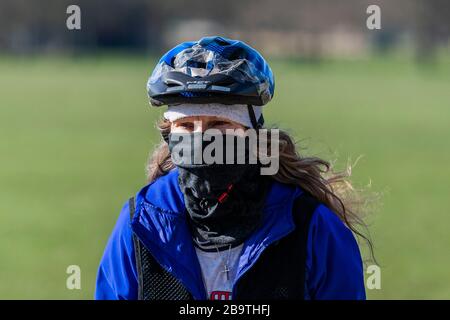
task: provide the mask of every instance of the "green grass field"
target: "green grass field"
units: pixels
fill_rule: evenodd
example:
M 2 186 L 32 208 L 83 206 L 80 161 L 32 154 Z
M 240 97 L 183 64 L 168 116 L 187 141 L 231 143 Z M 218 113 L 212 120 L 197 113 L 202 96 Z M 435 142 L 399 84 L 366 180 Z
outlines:
M 97 266 L 107 239 L 124 202 L 145 183 L 144 166 L 150 151 L 159 139 L 154 125 L 162 110 L 150 109 L 146 101 L 145 82 L 156 60 L 132 56 L 113 57 L 55 58 L 39 58 L 1 57 L 0 63 L 0 299 L 24 298 L 29 299 L 92 299 Z M 450 299 L 450 191 L 450 147 L 450 62 L 445 61 L 436 66 L 419 67 L 410 62 L 395 58 L 357 61 L 328 61 L 315 66 L 294 60 L 272 60 L 277 86 L 275 99 L 266 109 L 265 121 L 291 130 L 307 149 L 306 153 L 337 161 L 337 169 L 342 168 L 348 161 L 364 155 L 354 170 L 354 181 L 359 187 L 371 183 L 371 190 L 384 193 L 378 211 L 369 218 L 377 256 L 382 268 L 381 290 L 368 290 L 369 298 Z M 66 290 L 66 267 L 73 264 L 80 265 L 82 273 L 82 290 Z

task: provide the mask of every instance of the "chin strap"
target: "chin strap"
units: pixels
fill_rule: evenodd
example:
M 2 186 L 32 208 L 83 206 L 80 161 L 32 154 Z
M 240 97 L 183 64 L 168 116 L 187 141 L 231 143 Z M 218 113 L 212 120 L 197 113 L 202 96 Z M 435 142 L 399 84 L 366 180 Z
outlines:
M 254 129 L 261 129 L 264 123 L 264 119 L 262 113 L 258 120 L 256 120 L 256 116 L 252 105 L 250 104 L 247 105 L 247 106 L 250 119 Z

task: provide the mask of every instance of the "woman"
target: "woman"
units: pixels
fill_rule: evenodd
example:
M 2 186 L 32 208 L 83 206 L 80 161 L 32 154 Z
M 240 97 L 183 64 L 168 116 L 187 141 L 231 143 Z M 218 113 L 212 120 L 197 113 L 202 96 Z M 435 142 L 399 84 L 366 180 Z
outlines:
M 291 137 L 283 131 L 272 131 L 264 140 L 262 106 L 270 101 L 274 93 L 274 80 L 270 67 L 257 51 L 242 42 L 218 37 L 208 37 L 195 42 L 186 42 L 175 47 L 162 57 L 147 84 L 150 103 L 155 106 L 169 105 L 159 126 L 163 140 L 152 156 L 148 168 L 148 184 L 126 203 L 109 240 L 99 267 L 95 299 L 209 299 L 214 300 L 249 299 L 365 299 L 363 268 L 360 252 L 353 233 L 362 236 L 355 227 L 361 221 L 351 210 L 349 193 L 351 186 L 342 174 L 332 174 L 327 161 L 298 155 Z M 205 153 L 212 143 L 221 140 L 224 152 L 217 158 L 236 160 L 237 146 L 244 146 L 244 162 L 193 160 L 198 154 Z M 271 151 L 267 159 L 277 160 L 276 172 L 261 174 L 267 165 L 260 158 L 265 140 Z M 248 132 L 255 132 L 259 145 L 249 139 Z M 255 151 L 258 158 L 255 163 L 248 160 Z M 216 132 L 214 139 L 205 137 L 208 131 Z

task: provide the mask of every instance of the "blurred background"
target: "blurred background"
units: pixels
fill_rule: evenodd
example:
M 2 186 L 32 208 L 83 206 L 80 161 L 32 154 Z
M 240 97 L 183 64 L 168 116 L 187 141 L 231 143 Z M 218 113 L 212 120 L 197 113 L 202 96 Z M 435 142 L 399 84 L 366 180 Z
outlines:
M 0 8 L 0 299 L 89 299 L 93 297 L 97 267 L 110 232 L 126 199 L 145 185 L 145 164 L 152 149 L 160 139 L 154 124 L 163 111 L 148 107 L 145 84 L 160 55 L 181 41 L 194 40 L 210 35 L 219 35 L 242 40 L 261 51 L 271 64 L 276 80 L 275 98 L 265 109 L 266 121 L 294 133 L 304 154 L 319 156 L 334 162 L 338 170 L 360 158 L 353 172 L 355 185 L 382 195 L 375 211 L 368 218 L 376 256 L 381 267 L 381 289 L 367 290 L 370 299 L 450 299 L 450 186 L 450 147 L 450 2 L 445 0 L 346 1 L 302 0 L 183 1 L 179 0 L 127 1 L 1 0 Z M 81 269 L 81 290 L 67 290 L 66 267 L 77 264 Z M 377 4 L 381 10 L 381 30 L 369 30 L 366 25 L 368 5 Z M 66 9 L 73 3 L 81 8 L 81 30 L 68 30 Z

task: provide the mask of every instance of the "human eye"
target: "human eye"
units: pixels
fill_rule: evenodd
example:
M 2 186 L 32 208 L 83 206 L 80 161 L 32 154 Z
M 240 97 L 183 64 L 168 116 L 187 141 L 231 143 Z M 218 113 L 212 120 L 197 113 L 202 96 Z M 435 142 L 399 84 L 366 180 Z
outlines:
M 194 130 L 194 126 L 193 122 L 187 121 L 181 121 L 183 122 L 176 123 L 176 126 L 185 130 L 192 131 Z
M 217 128 L 230 127 L 231 125 L 231 123 L 227 121 L 219 120 L 213 120 L 215 121 L 211 121 L 209 125 L 210 128 Z

